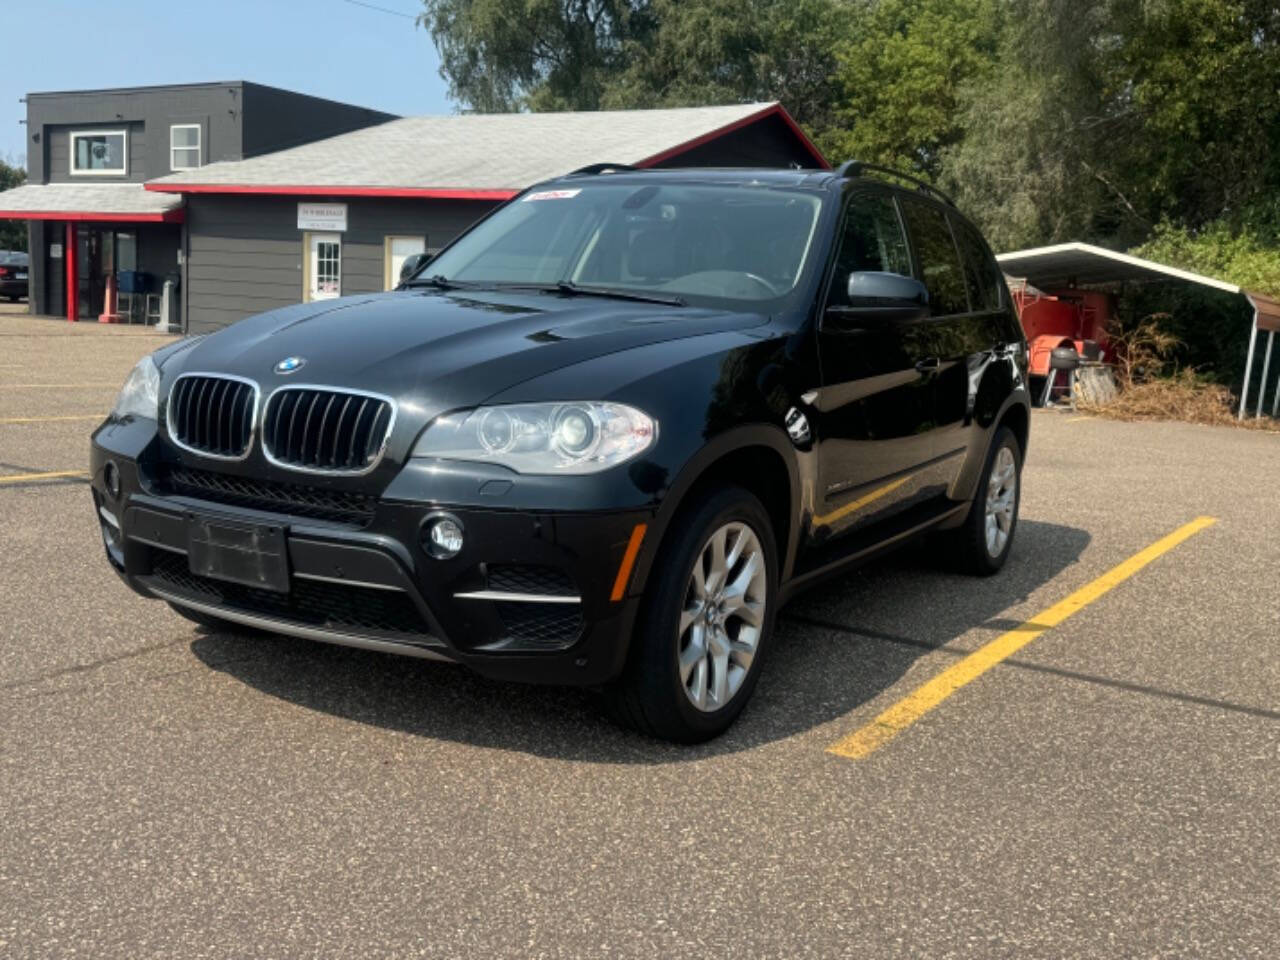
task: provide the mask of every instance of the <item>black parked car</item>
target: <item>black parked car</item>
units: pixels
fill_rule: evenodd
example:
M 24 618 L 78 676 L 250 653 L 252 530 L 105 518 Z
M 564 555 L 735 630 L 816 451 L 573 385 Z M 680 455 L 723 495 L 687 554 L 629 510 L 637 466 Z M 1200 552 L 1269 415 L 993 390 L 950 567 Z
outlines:
M 620 717 L 653 734 L 681 741 L 707 739 L 728 727 L 753 690 L 779 607 L 799 589 L 920 534 L 936 534 L 966 570 L 990 575 L 1005 563 L 1014 533 L 1029 423 L 1024 341 L 996 262 L 976 229 L 939 195 L 849 163 L 837 171 L 589 169 L 528 190 L 470 229 L 394 292 L 283 308 L 162 349 L 139 363 L 92 443 L 92 489 L 109 560 L 132 588 L 205 625 L 237 624 L 367 648 L 451 660 L 496 678 L 599 686 Z
M 29 257 L 27 253 L 18 251 L 0 251 L 0 296 L 12 301 L 27 297 L 29 292 Z

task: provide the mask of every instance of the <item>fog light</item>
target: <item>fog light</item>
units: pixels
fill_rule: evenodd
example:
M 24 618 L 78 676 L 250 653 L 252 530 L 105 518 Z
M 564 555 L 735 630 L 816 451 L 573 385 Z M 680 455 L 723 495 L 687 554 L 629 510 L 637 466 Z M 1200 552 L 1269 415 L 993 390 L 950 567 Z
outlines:
M 103 474 L 104 485 L 109 496 L 115 501 L 119 498 L 121 491 L 121 483 L 118 469 L 113 461 L 109 461 L 104 465 Z
M 457 555 L 462 550 L 464 539 L 463 530 L 459 521 L 449 515 L 442 515 L 430 519 L 427 526 L 424 547 L 430 556 L 439 559 L 448 559 Z

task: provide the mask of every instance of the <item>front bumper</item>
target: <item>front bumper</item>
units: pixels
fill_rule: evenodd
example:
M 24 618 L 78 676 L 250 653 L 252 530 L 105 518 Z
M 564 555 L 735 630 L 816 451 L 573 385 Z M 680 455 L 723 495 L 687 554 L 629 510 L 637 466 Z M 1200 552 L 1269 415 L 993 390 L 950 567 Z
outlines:
M 91 487 L 109 561 L 133 590 L 201 613 L 286 634 L 421 657 L 456 661 L 493 678 L 534 682 L 597 685 L 615 677 L 622 670 L 639 600 L 627 590 L 615 601 L 615 583 L 635 527 L 651 521 L 651 511 L 490 509 L 472 504 L 345 497 L 327 500 L 322 486 L 257 486 L 281 495 L 277 501 L 243 495 L 255 485 L 252 479 L 225 477 L 232 485 L 224 490 L 216 473 L 179 466 L 159 455 L 153 424 L 107 424 L 94 435 L 91 450 Z M 189 532 L 196 520 L 213 518 L 283 532 L 290 581 L 286 593 L 196 575 L 188 562 Z M 442 511 L 460 520 L 466 535 L 461 553 L 447 560 L 431 558 L 421 546 L 425 522 Z M 118 476 L 118 484 L 106 481 L 108 463 Z M 207 485 L 202 490 L 188 482 L 198 474 Z

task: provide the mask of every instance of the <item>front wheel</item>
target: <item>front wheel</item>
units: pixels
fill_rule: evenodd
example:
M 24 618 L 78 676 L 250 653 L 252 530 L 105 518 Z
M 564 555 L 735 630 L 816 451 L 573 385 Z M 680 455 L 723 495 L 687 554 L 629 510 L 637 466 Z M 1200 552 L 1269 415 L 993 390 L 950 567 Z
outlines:
M 608 692 L 610 708 L 617 719 L 650 735 L 678 742 L 695 743 L 714 738 L 729 727 L 746 704 L 758 678 L 762 656 L 772 630 L 778 578 L 775 540 L 769 518 L 756 496 L 739 487 L 706 493 L 681 515 L 657 559 L 624 675 Z
M 964 524 L 950 534 L 952 554 L 957 567 L 964 572 L 988 577 L 1002 569 L 1009 555 L 1017 525 L 1020 498 L 1021 448 L 1016 436 L 1008 427 L 1000 427 L 993 439 L 979 484 Z

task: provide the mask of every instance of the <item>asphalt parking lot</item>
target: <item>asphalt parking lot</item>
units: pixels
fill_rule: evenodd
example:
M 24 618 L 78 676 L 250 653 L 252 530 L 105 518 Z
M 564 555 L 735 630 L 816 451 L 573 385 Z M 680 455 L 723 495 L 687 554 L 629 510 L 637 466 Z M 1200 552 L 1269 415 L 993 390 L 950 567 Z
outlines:
M 283 638 L 208 633 L 127 591 L 104 562 L 84 476 L 88 436 L 137 357 L 165 341 L 146 331 L 27 318 L 0 307 L 0 954 L 16 957 L 547 956 L 1274 957 L 1280 937 L 1280 518 L 1280 436 L 1177 424 L 1124 424 L 1038 411 L 1034 418 L 1020 527 L 1009 568 L 996 579 L 973 581 L 942 570 L 919 548 L 805 594 L 785 611 L 755 699 L 727 736 L 693 750 L 654 743 L 609 725 L 583 692 L 493 684 L 451 667 Z M 970 658 L 998 642 L 1004 659 Z

